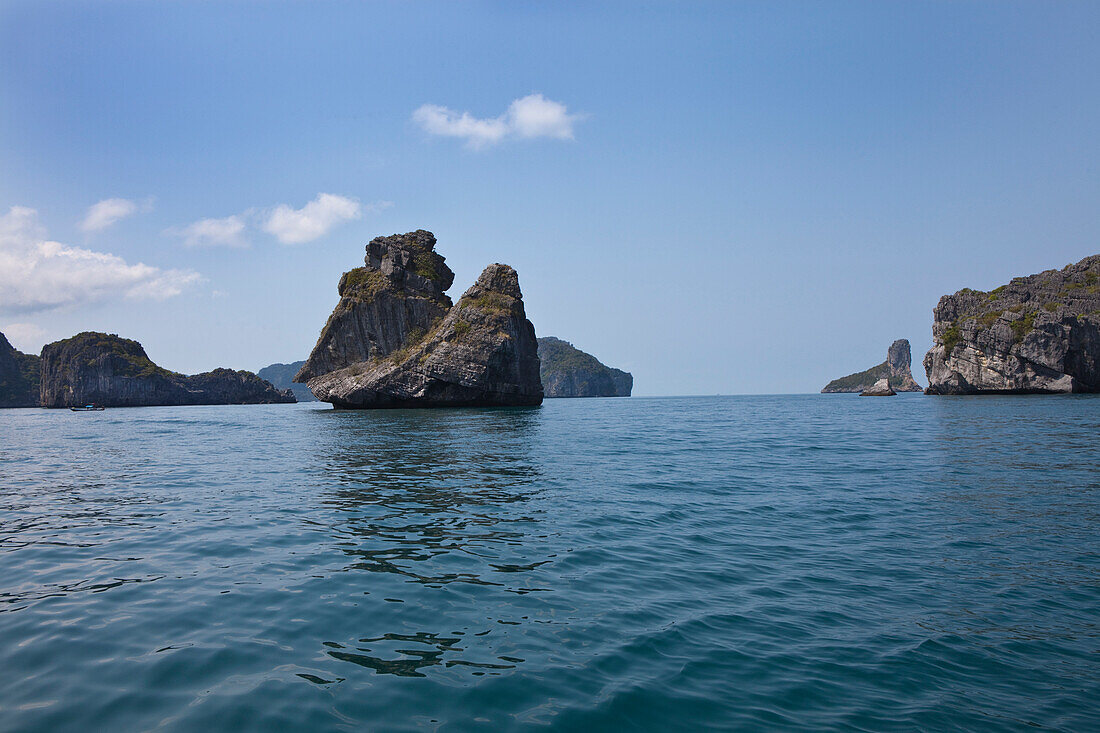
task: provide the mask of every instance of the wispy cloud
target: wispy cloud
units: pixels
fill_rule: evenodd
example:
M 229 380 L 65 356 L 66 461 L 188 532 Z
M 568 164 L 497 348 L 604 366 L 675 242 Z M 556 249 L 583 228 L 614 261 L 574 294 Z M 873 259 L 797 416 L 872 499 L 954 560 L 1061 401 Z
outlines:
M 583 115 L 569 113 L 565 105 L 546 98 L 541 94 L 532 94 L 513 101 L 503 115 L 492 118 L 478 118 L 465 111 L 461 113 L 443 106 L 427 104 L 415 110 L 412 117 L 413 121 L 429 134 L 463 139 L 471 149 L 481 149 L 509 138 L 537 138 L 542 137 L 565 140 L 574 138 L 573 126 Z
M 182 238 L 184 245 L 190 247 L 219 247 L 242 248 L 248 247 L 249 243 L 245 235 L 246 226 L 245 215 L 234 215 L 222 218 L 207 218 L 196 221 L 184 227 L 168 229 L 166 233 Z
M 152 206 L 152 198 L 140 203 L 132 200 L 120 198 L 111 198 L 102 200 L 88 208 L 85 216 L 79 226 L 83 232 L 90 233 L 103 230 L 141 210 L 150 210 Z
M 262 228 L 285 244 L 298 244 L 314 240 L 326 234 L 338 224 L 361 217 L 363 208 L 358 200 L 334 194 L 320 193 L 316 198 L 297 210 L 285 204 L 277 206 L 266 219 Z
M 49 241 L 34 209 L 16 206 L 0 217 L 0 312 L 28 313 L 124 298 L 161 300 L 178 295 L 187 287 L 202 279 L 198 273 L 188 270 L 166 270 L 140 263 L 132 264 L 115 255 Z

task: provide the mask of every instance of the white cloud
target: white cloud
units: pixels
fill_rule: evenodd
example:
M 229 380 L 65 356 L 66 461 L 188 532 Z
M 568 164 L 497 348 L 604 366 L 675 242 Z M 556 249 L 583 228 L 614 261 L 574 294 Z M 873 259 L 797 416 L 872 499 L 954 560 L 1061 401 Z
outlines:
M 573 139 L 573 124 L 579 116 L 569 115 L 565 105 L 547 99 L 540 94 L 533 94 L 516 100 L 510 105 L 507 115 L 511 127 L 517 135 L 524 138 L 547 137 L 558 139 Z
M 360 218 L 362 214 L 362 206 L 358 200 L 333 194 L 321 193 L 301 209 L 295 209 L 285 204 L 277 206 L 269 215 L 263 225 L 264 230 L 272 234 L 283 244 L 296 244 L 311 241 L 320 237 L 342 222 Z
M 0 312 L 37 312 L 65 306 L 82 305 L 119 298 L 160 300 L 175 296 L 202 278 L 196 272 L 180 270 L 165 270 L 140 263 L 131 265 L 118 256 L 48 241 L 34 209 L 16 206 L 0 217 Z
M 469 148 L 480 149 L 511 137 L 526 138 L 547 137 L 557 139 L 574 139 L 573 126 L 582 116 L 569 114 L 565 105 L 548 99 L 541 94 L 532 94 L 513 101 L 504 114 L 494 118 L 476 118 L 465 112 L 459 113 L 443 106 L 426 104 L 414 111 L 411 119 L 429 134 L 464 139 Z
M 470 147 L 479 148 L 501 141 L 510 131 L 507 124 L 502 118 L 480 119 L 472 117 L 468 112 L 458 113 L 444 106 L 425 104 L 413 112 L 413 120 L 430 134 L 442 136 L 464 138 Z
M 138 211 L 138 204 L 131 200 L 119 198 L 112 198 L 102 200 L 88 208 L 86 215 L 80 225 L 81 230 L 87 233 L 104 230 L 120 220 L 130 216 Z M 151 205 L 151 202 L 146 202 L 146 205 Z
M 243 215 L 235 215 L 222 218 L 210 218 L 199 220 L 185 227 L 166 230 L 168 234 L 181 237 L 185 245 L 189 247 L 211 247 L 222 246 L 236 248 L 242 248 L 250 246 L 248 240 L 244 237 L 246 223 Z
M 0 333 L 4 334 L 10 343 L 17 349 L 25 353 L 39 353 L 46 340 L 46 332 L 35 324 L 27 323 L 11 323 L 0 327 Z

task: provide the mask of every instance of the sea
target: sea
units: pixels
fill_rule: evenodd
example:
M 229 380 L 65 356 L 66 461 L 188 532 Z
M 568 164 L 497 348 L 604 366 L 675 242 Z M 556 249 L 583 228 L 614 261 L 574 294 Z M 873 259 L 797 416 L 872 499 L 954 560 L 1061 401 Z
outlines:
M 1100 729 L 1100 395 L 929 397 L 917 394 L 886 398 L 815 395 L 547 400 L 541 408 L 372 411 L 334 411 L 324 404 L 68 410 L 0 410 L 0 731 L 495 731 L 850 730 L 1087 731 Z

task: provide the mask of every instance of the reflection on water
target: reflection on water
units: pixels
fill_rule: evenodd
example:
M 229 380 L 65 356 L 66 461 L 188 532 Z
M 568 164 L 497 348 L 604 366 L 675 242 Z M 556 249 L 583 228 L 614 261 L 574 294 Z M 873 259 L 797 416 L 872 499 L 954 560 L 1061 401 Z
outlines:
M 528 538 L 539 531 L 538 516 L 543 510 L 531 505 L 541 492 L 539 462 L 532 454 L 539 417 L 538 409 L 465 410 L 358 412 L 331 411 L 314 415 L 324 424 L 329 445 L 324 472 L 332 484 L 320 501 L 339 512 L 329 529 L 337 549 L 349 558 L 344 571 L 388 574 L 432 592 L 454 583 L 474 585 L 519 595 L 551 589 L 524 580 L 524 574 L 553 562 L 555 554 L 531 555 L 541 544 Z M 351 644 L 325 641 L 327 656 L 396 676 L 424 676 L 424 667 L 464 668 L 476 675 L 512 668 L 523 659 L 504 655 L 496 661 L 474 661 L 467 652 L 483 652 L 488 631 L 472 632 L 464 644 L 465 630 L 405 632 L 389 631 L 361 637 Z M 408 586 L 386 591 L 385 603 L 403 603 L 407 600 L 429 606 L 449 601 L 409 591 Z
M 307 405 L 133 409 L 82 415 L 65 411 L 0 411 L 0 668 L 9 671 L 0 687 L 0 730 L 83 731 L 93 719 L 98 729 L 188 731 L 502 729 L 839 729 L 1092 730 L 1100 724 L 1097 642 L 1100 637 L 1100 397 L 958 399 L 905 396 L 880 401 L 816 396 L 550 401 L 540 409 L 343 412 Z
M 459 645 L 462 639 L 458 631 L 455 636 L 447 637 L 424 632 L 413 634 L 385 634 L 379 637 L 360 639 L 355 652 L 341 651 L 327 651 L 331 657 L 372 669 L 379 673 L 410 677 L 425 677 L 419 669 L 442 664 L 448 667 L 466 667 L 474 669 L 474 675 L 484 674 L 483 670 L 497 670 L 514 668 L 514 664 L 481 663 L 462 659 L 444 659 L 444 653 L 456 654 L 465 650 Z M 386 659 L 368 654 L 369 652 L 382 653 L 404 655 L 396 659 Z M 501 657 L 504 661 L 519 662 L 524 660 L 514 657 Z M 339 644 L 327 641 L 326 646 L 342 649 Z M 424 645 L 417 648 L 400 648 L 412 644 Z

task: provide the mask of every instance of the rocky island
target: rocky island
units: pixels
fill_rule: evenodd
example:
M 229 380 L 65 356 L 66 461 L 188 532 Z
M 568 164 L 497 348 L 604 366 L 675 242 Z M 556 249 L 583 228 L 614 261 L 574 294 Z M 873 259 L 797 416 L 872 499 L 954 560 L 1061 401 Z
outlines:
M 9 407 L 37 407 L 39 403 L 40 377 L 40 358 L 35 355 L 22 353 L 14 348 L 4 335 L 0 332 L 0 408 Z
M 563 397 L 629 397 L 632 390 L 633 378 L 630 373 L 604 365 L 595 357 L 576 348 L 572 344 L 554 337 L 544 337 L 537 340 L 540 363 L 540 376 L 545 396 L 554 398 Z
M 923 387 L 916 383 L 911 374 L 911 349 L 908 339 L 900 339 L 893 342 L 888 350 L 886 361 L 867 370 L 831 381 L 820 391 L 824 393 L 863 393 L 873 388 L 879 380 L 886 379 L 890 388 L 897 392 L 921 392 Z
M 926 394 L 1039 393 L 1100 392 L 1100 255 L 1093 255 L 1067 267 L 1018 278 L 989 292 L 967 289 L 942 297 L 934 310 L 933 346 L 923 359 L 929 382 Z
M 338 288 L 341 299 L 325 325 L 313 351 L 294 380 L 306 384 L 319 399 L 340 408 L 387 408 L 410 407 L 539 405 L 543 398 L 534 328 L 526 317 L 516 271 L 504 264 L 489 265 L 455 305 L 445 293 L 455 277 L 442 256 L 435 252 L 436 238 L 431 232 L 419 230 L 405 234 L 374 238 L 366 247 L 365 266 L 343 273 Z
M 112 334 L 85 332 L 73 337 L 46 345 L 42 350 L 40 398 L 40 406 L 56 408 L 95 404 L 108 407 L 292 403 L 296 400 L 289 390 L 280 391 L 251 372 L 222 369 L 190 376 L 169 371 L 152 362 L 139 342 Z
M 279 363 L 272 364 L 259 370 L 256 375 L 269 382 L 278 389 L 290 389 L 298 402 L 318 401 L 305 384 L 300 384 L 293 382 L 294 377 L 306 362 L 302 360 L 287 364 Z
M 874 385 L 860 392 L 860 396 L 896 396 L 896 391 L 890 386 L 888 378 L 881 378 Z

